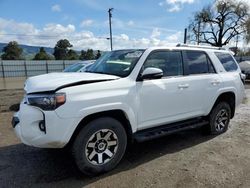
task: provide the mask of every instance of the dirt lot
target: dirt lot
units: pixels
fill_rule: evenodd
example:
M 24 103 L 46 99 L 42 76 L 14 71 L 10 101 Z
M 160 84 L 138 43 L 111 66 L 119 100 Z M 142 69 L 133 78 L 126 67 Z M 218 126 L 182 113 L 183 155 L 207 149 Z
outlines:
M 20 143 L 16 138 L 10 124 L 12 114 L 9 110 L 10 106 L 19 102 L 23 94 L 22 90 L 0 90 L 0 187 L 73 187 L 78 188 L 86 186 L 89 187 L 246 187 L 250 187 L 250 91 L 248 88 L 247 93 L 248 99 L 238 108 L 234 119 L 231 121 L 229 130 L 225 134 L 215 137 L 202 135 L 200 130 L 187 131 L 155 140 L 139 144 L 135 144 L 127 151 L 125 156 L 116 169 L 109 173 L 93 178 L 89 178 L 81 174 L 77 171 L 68 154 L 62 151 L 54 150 L 40 149 L 26 146 Z

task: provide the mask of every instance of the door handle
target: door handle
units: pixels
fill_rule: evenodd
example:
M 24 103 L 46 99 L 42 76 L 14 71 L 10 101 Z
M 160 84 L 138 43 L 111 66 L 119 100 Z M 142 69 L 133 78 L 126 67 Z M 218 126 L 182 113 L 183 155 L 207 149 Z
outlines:
M 211 83 L 212 85 L 216 85 L 220 84 L 220 81 L 218 80 L 215 80 L 211 81 Z
M 177 88 L 182 89 L 190 87 L 189 86 L 189 84 L 181 84 L 177 86 L 179 87 Z

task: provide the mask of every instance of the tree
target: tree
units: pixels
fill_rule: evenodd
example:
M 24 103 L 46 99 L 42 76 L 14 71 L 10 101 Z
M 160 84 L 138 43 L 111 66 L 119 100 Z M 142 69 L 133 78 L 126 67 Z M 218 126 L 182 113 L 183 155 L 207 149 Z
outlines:
M 72 47 L 72 46 L 68 40 L 66 39 L 62 39 L 58 41 L 54 48 L 54 52 L 53 55 L 54 55 L 56 60 L 66 60 L 67 58 L 68 50 L 69 52 L 68 48 Z
M 21 49 L 16 41 L 12 41 L 8 43 L 7 46 L 4 47 L 3 50 L 4 53 L 1 56 L 2 59 L 5 60 L 18 60 L 22 59 L 22 50 L 23 52 L 22 47 Z
M 81 60 L 86 60 L 86 51 L 82 50 L 81 51 L 79 58 Z
M 189 27 L 191 33 L 191 40 L 194 39 L 199 43 L 206 43 L 211 45 L 220 47 L 226 45 L 234 38 L 241 36 L 245 36 L 246 40 L 250 41 L 250 23 L 249 6 L 245 3 L 241 1 L 225 0 L 216 0 L 214 5 L 211 4 L 203 8 L 202 10 L 195 13 L 194 19 L 191 20 Z
M 91 60 L 95 59 L 95 57 L 92 49 L 88 49 L 86 53 L 86 60 Z
M 80 55 L 79 58 L 81 60 L 91 60 L 95 59 L 95 57 L 94 53 L 92 49 L 88 49 L 87 51 L 82 50 Z
M 46 52 L 44 48 L 42 47 L 41 47 L 38 53 L 35 55 L 34 60 L 50 60 L 51 58 Z
M 95 58 L 96 59 L 98 59 L 101 55 L 101 54 L 100 50 L 98 50 L 96 55 Z
M 74 50 L 70 49 L 67 54 L 67 59 L 70 60 L 78 60 L 79 58 L 77 54 Z

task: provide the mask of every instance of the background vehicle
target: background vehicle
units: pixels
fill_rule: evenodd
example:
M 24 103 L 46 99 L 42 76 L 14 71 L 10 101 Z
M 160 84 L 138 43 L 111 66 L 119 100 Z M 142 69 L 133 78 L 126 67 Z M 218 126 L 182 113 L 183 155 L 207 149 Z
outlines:
M 242 73 L 244 73 L 246 75 L 246 79 L 249 79 L 250 81 L 250 61 L 242 61 L 244 62 L 240 62 L 239 65 L 241 69 Z
M 96 61 L 94 60 L 89 60 L 85 61 L 80 61 L 71 65 L 67 66 L 63 71 L 64 72 L 83 72 Z

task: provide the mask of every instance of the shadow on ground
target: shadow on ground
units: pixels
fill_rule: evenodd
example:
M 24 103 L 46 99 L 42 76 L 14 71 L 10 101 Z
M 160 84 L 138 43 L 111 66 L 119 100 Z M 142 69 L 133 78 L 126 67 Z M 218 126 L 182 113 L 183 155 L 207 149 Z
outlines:
M 124 171 L 132 169 L 144 163 L 146 163 L 152 160 L 171 153 L 175 153 L 187 148 L 194 146 L 207 141 L 211 139 L 211 136 L 204 136 L 199 129 L 177 133 L 177 134 L 150 141 L 143 143 L 135 143 L 129 148 L 120 164 L 112 171 L 100 176 L 92 178 L 87 177 L 79 173 L 71 159 L 71 157 L 67 152 L 60 150 L 53 150 L 34 148 L 21 144 L 0 148 L 0 187 L 33 187 L 45 185 L 51 185 L 48 183 L 53 183 L 53 185 L 62 184 L 66 187 L 82 187 L 106 177 Z

